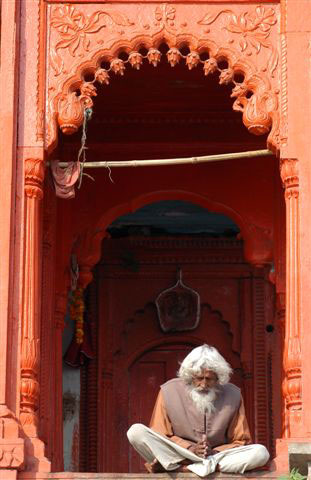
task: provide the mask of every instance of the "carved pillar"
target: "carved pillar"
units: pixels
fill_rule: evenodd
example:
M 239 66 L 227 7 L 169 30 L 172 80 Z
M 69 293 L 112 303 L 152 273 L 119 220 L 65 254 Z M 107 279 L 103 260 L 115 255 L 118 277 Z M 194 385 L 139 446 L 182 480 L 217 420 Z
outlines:
M 286 305 L 285 328 L 285 336 L 283 362 L 285 377 L 283 383 L 283 392 L 286 407 L 285 412 L 285 423 L 283 431 L 283 437 L 299 437 L 301 429 L 302 399 L 301 392 L 301 367 L 300 314 L 300 300 L 299 283 L 300 279 L 299 236 L 299 186 L 298 159 L 281 159 L 280 164 L 280 170 L 281 176 L 285 190 L 286 214 Z
M 24 267 L 22 313 L 21 375 L 21 405 L 20 420 L 26 437 L 26 470 L 50 471 L 50 464 L 44 456 L 44 444 L 38 438 L 39 383 L 38 381 L 40 356 L 40 299 L 41 295 L 40 282 L 41 255 L 40 232 L 40 205 L 43 194 L 44 167 L 42 158 L 26 158 L 25 163 L 25 204 Z

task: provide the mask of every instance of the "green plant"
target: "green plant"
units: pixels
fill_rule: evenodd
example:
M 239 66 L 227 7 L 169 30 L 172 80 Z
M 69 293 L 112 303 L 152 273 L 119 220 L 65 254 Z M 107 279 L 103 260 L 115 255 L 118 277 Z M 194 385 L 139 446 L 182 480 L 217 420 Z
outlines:
M 286 475 L 279 477 L 279 480 L 306 480 L 307 478 L 307 476 L 303 475 L 299 472 L 298 468 L 293 468 L 288 475 Z

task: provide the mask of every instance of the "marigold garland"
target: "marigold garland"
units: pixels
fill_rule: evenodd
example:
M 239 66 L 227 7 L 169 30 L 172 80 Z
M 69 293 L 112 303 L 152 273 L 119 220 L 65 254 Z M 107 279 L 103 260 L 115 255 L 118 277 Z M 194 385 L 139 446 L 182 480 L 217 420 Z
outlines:
M 82 287 L 78 287 L 72 294 L 72 298 L 70 308 L 70 315 L 71 319 L 75 322 L 75 336 L 77 344 L 82 344 L 84 335 L 83 322 L 84 312 L 85 308 L 84 301 L 84 292 Z

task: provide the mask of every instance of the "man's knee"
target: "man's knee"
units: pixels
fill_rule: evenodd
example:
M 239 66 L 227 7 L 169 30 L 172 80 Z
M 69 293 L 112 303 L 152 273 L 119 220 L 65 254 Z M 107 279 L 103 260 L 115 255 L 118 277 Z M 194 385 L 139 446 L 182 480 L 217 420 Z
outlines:
M 143 440 L 147 431 L 147 427 L 145 425 L 137 423 L 132 425 L 127 432 L 127 436 L 129 441 L 131 444 L 136 443 L 141 443 Z
M 270 457 L 270 455 L 268 451 L 264 445 L 258 444 L 254 444 L 253 446 L 252 444 L 252 449 L 251 454 L 252 452 L 252 459 L 256 461 L 255 462 L 258 467 L 261 466 L 265 465 L 268 461 Z

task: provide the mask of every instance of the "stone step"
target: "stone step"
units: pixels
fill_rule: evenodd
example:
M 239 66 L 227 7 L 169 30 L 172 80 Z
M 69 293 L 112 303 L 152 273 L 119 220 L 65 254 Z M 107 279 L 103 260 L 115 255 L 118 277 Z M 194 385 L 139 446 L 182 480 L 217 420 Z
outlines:
M 190 473 L 161 473 L 155 474 L 141 473 L 137 474 L 115 473 L 89 473 L 67 472 L 45 473 L 20 472 L 18 475 L 18 480 L 188 480 L 201 479 L 197 475 Z M 254 471 L 243 475 L 235 474 L 230 474 L 218 473 L 210 474 L 207 478 L 211 480 L 254 480 L 258 479 L 267 480 L 279 480 L 282 475 L 280 472 Z

